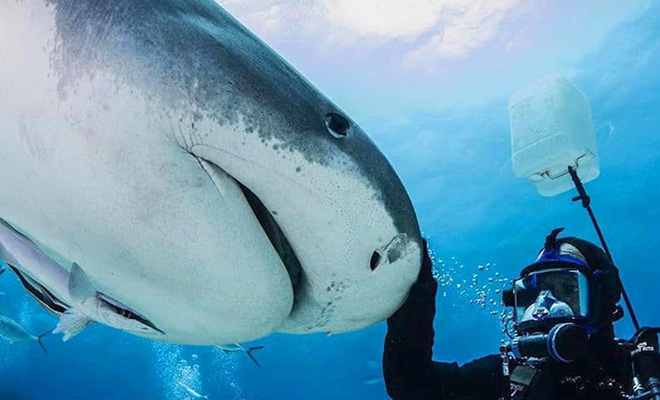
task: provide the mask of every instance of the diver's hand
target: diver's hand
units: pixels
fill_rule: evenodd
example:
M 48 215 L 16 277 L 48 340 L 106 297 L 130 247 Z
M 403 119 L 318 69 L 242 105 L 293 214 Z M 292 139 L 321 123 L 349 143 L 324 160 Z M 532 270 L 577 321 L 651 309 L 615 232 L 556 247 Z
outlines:
M 409 365 L 422 365 L 431 359 L 434 333 L 433 328 L 433 321 L 435 314 L 435 303 L 438 284 L 433 276 L 432 269 L 432 261 L 429 255 L 426 241 L 423 239 L 423 255 L 422 266 L 417 280 L 412 286 L 404 303 L 394 314 L 387 319 L 388 332 L 385 343 L 385 351 L 387 355 L 388 365 L 398 371 L 397 365 L 401 363 Z
M 428 285 L 435 286 L 437 289 L 437 282 L 433 276 L 432 269 L 432 261 L 429 254 L 427 241 L 424 239 L 422 239 L 423 248 L 422 249 L 422 254 L 423 256 L 421 268 L 419 273 L 418 278 L 415 284 Z
M 388 320 L 391 322 L 413 318 L 419 318 L 416 314 L 430 314 L 431 320 L 435 312 L 435 300 L 438 284 L 432 273 L 432 261 L 429 254 L 427 242 L 423 238 L 423 254 L 422 265 L 417 280 L 412 286 L 407 299 L 395 314 Z

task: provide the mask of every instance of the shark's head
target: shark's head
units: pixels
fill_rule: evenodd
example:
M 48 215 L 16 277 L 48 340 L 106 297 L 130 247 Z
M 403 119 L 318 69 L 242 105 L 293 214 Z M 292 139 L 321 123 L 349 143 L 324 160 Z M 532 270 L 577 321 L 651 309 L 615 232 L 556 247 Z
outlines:
M 81 260 L 97 285 L 94 290 L 109 293 L 166 332 L 142 335 L 180 343 L 213 344 L 256 339 L 278 330 L 295 333 L 352 331 L 372 324 L 390 316 L 404 300 L 421 267 L 421 237 L 416 215 L 404 186 L 387 160 L 356 122 L 285 61 L 213 1 L 112 1 L 33 0 L 16 4 L 39 4 L 48 26 L 34 18 L 34 27 L 52 26 L 30 48 L 39 54 L 45 45 L 49 50 L 40 63 L 48 89 L 36 88 L 55 99 L 32 108 L 60 123 L 56 131 L 35 123 L 42 140 L 60 138 L 63 146 L 49 153 L 59 154 L 55 168 L 45 161 L 34 180 L 21 179 L 22 191 L 10 191 L 13 197 L 2 204 L 20 218 L 20 224 L 68 260 Z M 19 180 L 15 172 L 35 164 L 29 153 L 12 164 L 4 178 Z M 56 195 L 60 202 L 49 201 L 28 210 L 21 199 L 27 192 L 40 201 Z M 13 93 L 28 93 L 34 79 L 26 72 Z M 129 317 L 123 330 L 148 330 L 139 319 Z M 14 75 L 33 63 L 32 57 L 22 56 Z M 104 317 L 113 327 L 122 313 L 108 312 Z M 61 185 L 42 185 L 53 180 Z
M 421 236 L 416 216 L 407 192 L 391 165 L 358 124 L 277 54 L 217 5 L 187 9 L 186 29 L 178 32 L 149 33 L 148 44 L 156 36 L 164 40 L 159 49 L 173 49 L 156 61 L 173 80 L 164 88 L 159 73 L 152 73 L 139 83 L 157 94 L 176 122 L 172 135 L 184 151 L 196 157 L 203 168 L 222 190 L 222 185 L 239 187 L 267 237 L 263 246 L 248 251 L 268 253 L 276 249 L 291 278 L 294 299 L 291 313 L 282 323 L 281 330 L 289 332 L 337 332 L 358 329 L 380 321 L 392 314 L 404 300 L 410 286 L 416 278 L 421 264 Z M 140 54 L 155 53 L 145 47 Z M 249 250 L 235 247 L 234 253 Z
M 193 151 L 199 157 L 213 164 L 233 178 L 242 189 L 248 202 L 289 272 L 295 295 L 293 311 L 282 328 L 289 332 L 342 331 L 360 328 L 384 319 L 397 309 L 418 273 L 421 257 L 421 239 L 414 211 L 402 184 L 383 156 L 357 125 L 351 122 L 345 136 L 336 138 L 325 124 L 328 117 L 318 112 L 315 126 L 297 132 L 289 126 L 277 136 L 263 140 L 250 128 L 238 125 L 231 136 L 253 141 L 252 146 L 197 146 Z M 314 121 L 305 114 L 304 121 Z M 293 138 L 287 142 L 286 134 Z M 232 139 L 221 141 L 226 144 Z
M 222 30 L 207 28 L 210 36 L 222 42 L 230 36 L 234 47 L 221 49 L 225 69 L 204 71 L 205 82 L 198 79 L 196 97 L 189 98 L 200 112 L 190 124 L 182 142 L 192 154 L 230 177 L 239 185 L 273 245 L 280 255 L 292 279 L 295 297 L 293 311 L 281 329 L 289 332 L 344 331 L 364 327 L 388 317 L 401 304 L 421 265 L 421 236 L 413 207 L 404 186 L 385 157 L 354 120 L 328 99 L 280 57 L 238 23 L 228 29 L 224 24 Z M 212 82 L 222 82 L 223 92 L 219 94 Z M 220 18 L 232 19 L 227 14 L 218 14 Z

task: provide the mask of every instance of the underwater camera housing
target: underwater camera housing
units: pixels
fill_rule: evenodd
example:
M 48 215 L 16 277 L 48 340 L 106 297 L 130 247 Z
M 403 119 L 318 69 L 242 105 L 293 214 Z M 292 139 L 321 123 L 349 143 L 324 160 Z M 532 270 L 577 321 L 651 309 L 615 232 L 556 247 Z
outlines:
M 520 90 L 510 98 L 509 107 L 513 172 L 517 177 L 526 178 L 534 184 L 541 195 L 553 196 L 574 188 L 567 166 L 571 166 L 578 171 L 583 182 L 588 182 L 599 176 L 599 162 L 589 103 L 581 91 L 564 77 L 557 75 L 550 75 Z

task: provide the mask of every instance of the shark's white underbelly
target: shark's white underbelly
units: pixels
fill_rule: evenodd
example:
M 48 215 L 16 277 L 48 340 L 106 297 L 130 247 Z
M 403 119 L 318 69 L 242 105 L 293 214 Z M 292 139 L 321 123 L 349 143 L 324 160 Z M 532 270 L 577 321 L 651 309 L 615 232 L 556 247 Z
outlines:
M 53 91 L 53 108 L 24 99 L 0 111 L 2 142 L 0 149 L 0 215 L 40 244 L 49 255 L 67 269 L 76 261 L 98 285 L 98 289 L 143 314 L 167 334 L 166 340 L 189 343 L 221 343 L 252 339 L 266 335 L 278 328 L 291 310 L 293 298 L 291 283 L 284 267 L 235 183 L 227 176 L 215 176 L 215 185 L 196 158 L 168 139 L 168 131 L 175 121 L 157 113 L 138 96 L 115 92 L 107 97 L 94 116 L 76 114 L 75 110 L 85 109 L 78 97 L 58 102 Z M 81 89 L 99 93 L 98 85 L 110 84 L 100 76 Z M 30 105 L 41 112 L 30 116 Z

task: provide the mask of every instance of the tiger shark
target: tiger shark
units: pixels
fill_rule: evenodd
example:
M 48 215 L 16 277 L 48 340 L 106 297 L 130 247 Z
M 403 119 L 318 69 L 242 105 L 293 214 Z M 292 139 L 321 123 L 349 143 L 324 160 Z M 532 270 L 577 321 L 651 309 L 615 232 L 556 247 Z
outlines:
M 184 344 L 214 345 L 250 341 L 278 332 L 301 334 L 318 332 L 337 333 L 361 329 L 387 318 L 403 303 L 421 265 L 421 237 L 417 219 L 407 192 L 391 165 L 359 125 L 274 51 L 212 0 L 0 0 L 0 218 L 35 245 L 51 262 L 70 274 L 74 263 L 84 269 L 87 294 L 99 293 L 158 328 L 128 332 L 153 339 Z M 66 304 L 66 289 L 44 279 L 39 286 Z M 11 265 L 27 276 L 27 266 Z

